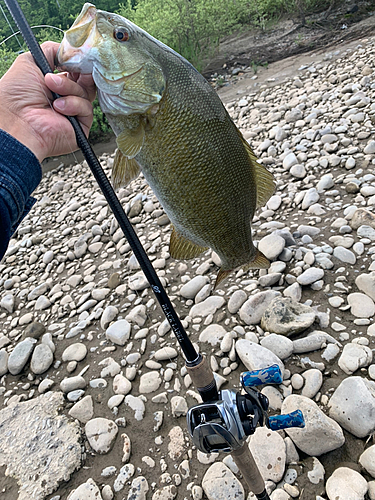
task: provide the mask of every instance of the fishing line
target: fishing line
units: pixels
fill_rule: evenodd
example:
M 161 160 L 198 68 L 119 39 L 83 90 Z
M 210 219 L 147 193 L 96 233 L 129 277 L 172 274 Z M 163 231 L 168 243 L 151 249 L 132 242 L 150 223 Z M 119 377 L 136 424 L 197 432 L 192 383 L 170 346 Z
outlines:
M 5 19 L 13 34 L 8 38 L 11 38 L 12 36 L 16 36 L 16 39 L 21 50 L 23 51 L 23 48 L 21 44 L 16 35 L 21 32 L 19 32 L 15 33 L 12 26 L 9 21 L 0 3 L 0 8 Z
M 31 29 L 40 28 L 53 28 L 58 30 L 64 33 L 64 30 L 55 26 L 49 25 L 34 25 L 36 26 L 31 26 Z M 1 42 L 0 41 L 0 45 L 1 45 L 6 42 L 13 37 L 16 36 L 21 33 L 20 31 L 14 32 L 12 28 L 13 34 L 9 36 Z M 3 13 L 4 14 L 5 14 L 2 8 L 0 3 L 0 7 Z M 22 47 L 21 45 L 22 52 L 23 51 L 24 51 Z M 18 37 L 17 39 L 17 40 L 19 44 Z

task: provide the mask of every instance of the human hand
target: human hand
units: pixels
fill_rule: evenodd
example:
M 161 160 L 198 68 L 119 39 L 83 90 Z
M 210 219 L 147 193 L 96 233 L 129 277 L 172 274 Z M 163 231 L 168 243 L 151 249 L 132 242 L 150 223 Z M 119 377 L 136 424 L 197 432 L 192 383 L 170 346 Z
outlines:
M 91 75 L 81 75 L 64 73 L 56 74 L 50 73 L 44 76 L 35 63 L 30 52 L 19 55 L 11 67 L 0 81 L 0 127 L 29 148 L 41 162 L 44 158 L 69 153 L 78 149 L 74 132 L 71 123 L 62 115 L 77 116 L 84 132 L 88 137 L 93 118 L 92 102 L 96 94 L 96 89 Z M 51 68 L 55 68 L 54 61 L 59 45 L 54 42 L 44 42 L 41 47 L 46 56 Z M 52 91 L 64 97 L 57 99 L 51 105 Z

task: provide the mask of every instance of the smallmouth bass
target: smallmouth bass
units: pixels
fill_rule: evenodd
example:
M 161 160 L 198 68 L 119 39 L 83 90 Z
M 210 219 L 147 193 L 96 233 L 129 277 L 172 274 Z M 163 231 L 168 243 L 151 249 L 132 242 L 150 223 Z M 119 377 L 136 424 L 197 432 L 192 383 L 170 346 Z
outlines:
M 60 69 L 74 72 L 91 73 L 97 86 L 99 103 L 117 137 L 117 147 L 111 179 L 115 188 L 128 184 L 142 172 L 167 214 L 172 224 L 170 255 L 177 259 L 192 259 L 211 247 L 219 256 L 222 264 L 216 280 L 215 287 L 233 271 L 239 268 L 269 268 L 269 260 L 252 244 L 251 223 L 256 208 L 265 204 L 274 191 L 273 177 L 263 166 L 257 163 L 254 153 L 235 125 L 213 88 L 187 60 L 128 20 L 118 15 L 95 9 L 94 5 L 86 3 L 72 27 L 66 32 L 57 56 Z

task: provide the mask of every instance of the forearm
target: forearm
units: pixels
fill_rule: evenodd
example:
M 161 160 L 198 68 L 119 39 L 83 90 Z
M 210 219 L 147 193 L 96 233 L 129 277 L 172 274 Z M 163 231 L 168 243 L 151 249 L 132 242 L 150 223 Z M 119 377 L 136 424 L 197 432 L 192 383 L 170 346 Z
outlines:
M 22 144 L 2 130 L 0 130 L 0 259 L 2 258 L 6 250 L 11 236 L 17 228 L 21 221 L 28 212 L 35 201 L 30 196 L 39 183 L 42 176 L 40 163 L 32 152 Z

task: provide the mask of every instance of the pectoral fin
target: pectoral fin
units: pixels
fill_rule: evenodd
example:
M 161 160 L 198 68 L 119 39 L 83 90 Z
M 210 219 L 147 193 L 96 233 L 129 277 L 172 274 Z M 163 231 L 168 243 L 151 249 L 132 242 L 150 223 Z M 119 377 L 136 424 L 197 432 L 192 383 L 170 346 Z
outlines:
M 169 248 L 171 257 L 177 259 L 191 259 L 197 257 L 202 253 L 208 249 L 208 247 L 203 247 L 196 244 L 192 242 L 177 232 L 173 226 L 170 240 L 170 244 Z
M 130 159 L 135 157 L 140 151 L 143 145 L 145 134 L 144 126 L 141 122 L 138 127 L 134 129 L 126 129 L 120 134 L 118 136 L 116 140 L 118 147 L 124 155 Z
M 112 170 L 111 179 L 114 189 L 125 186 L 132 180 L 138 176 L 140 172 L 140 167 L 138 163 L 134 158 L 130 159 L 128 158 L 118 149 L 115 155 L 114 162 Z

